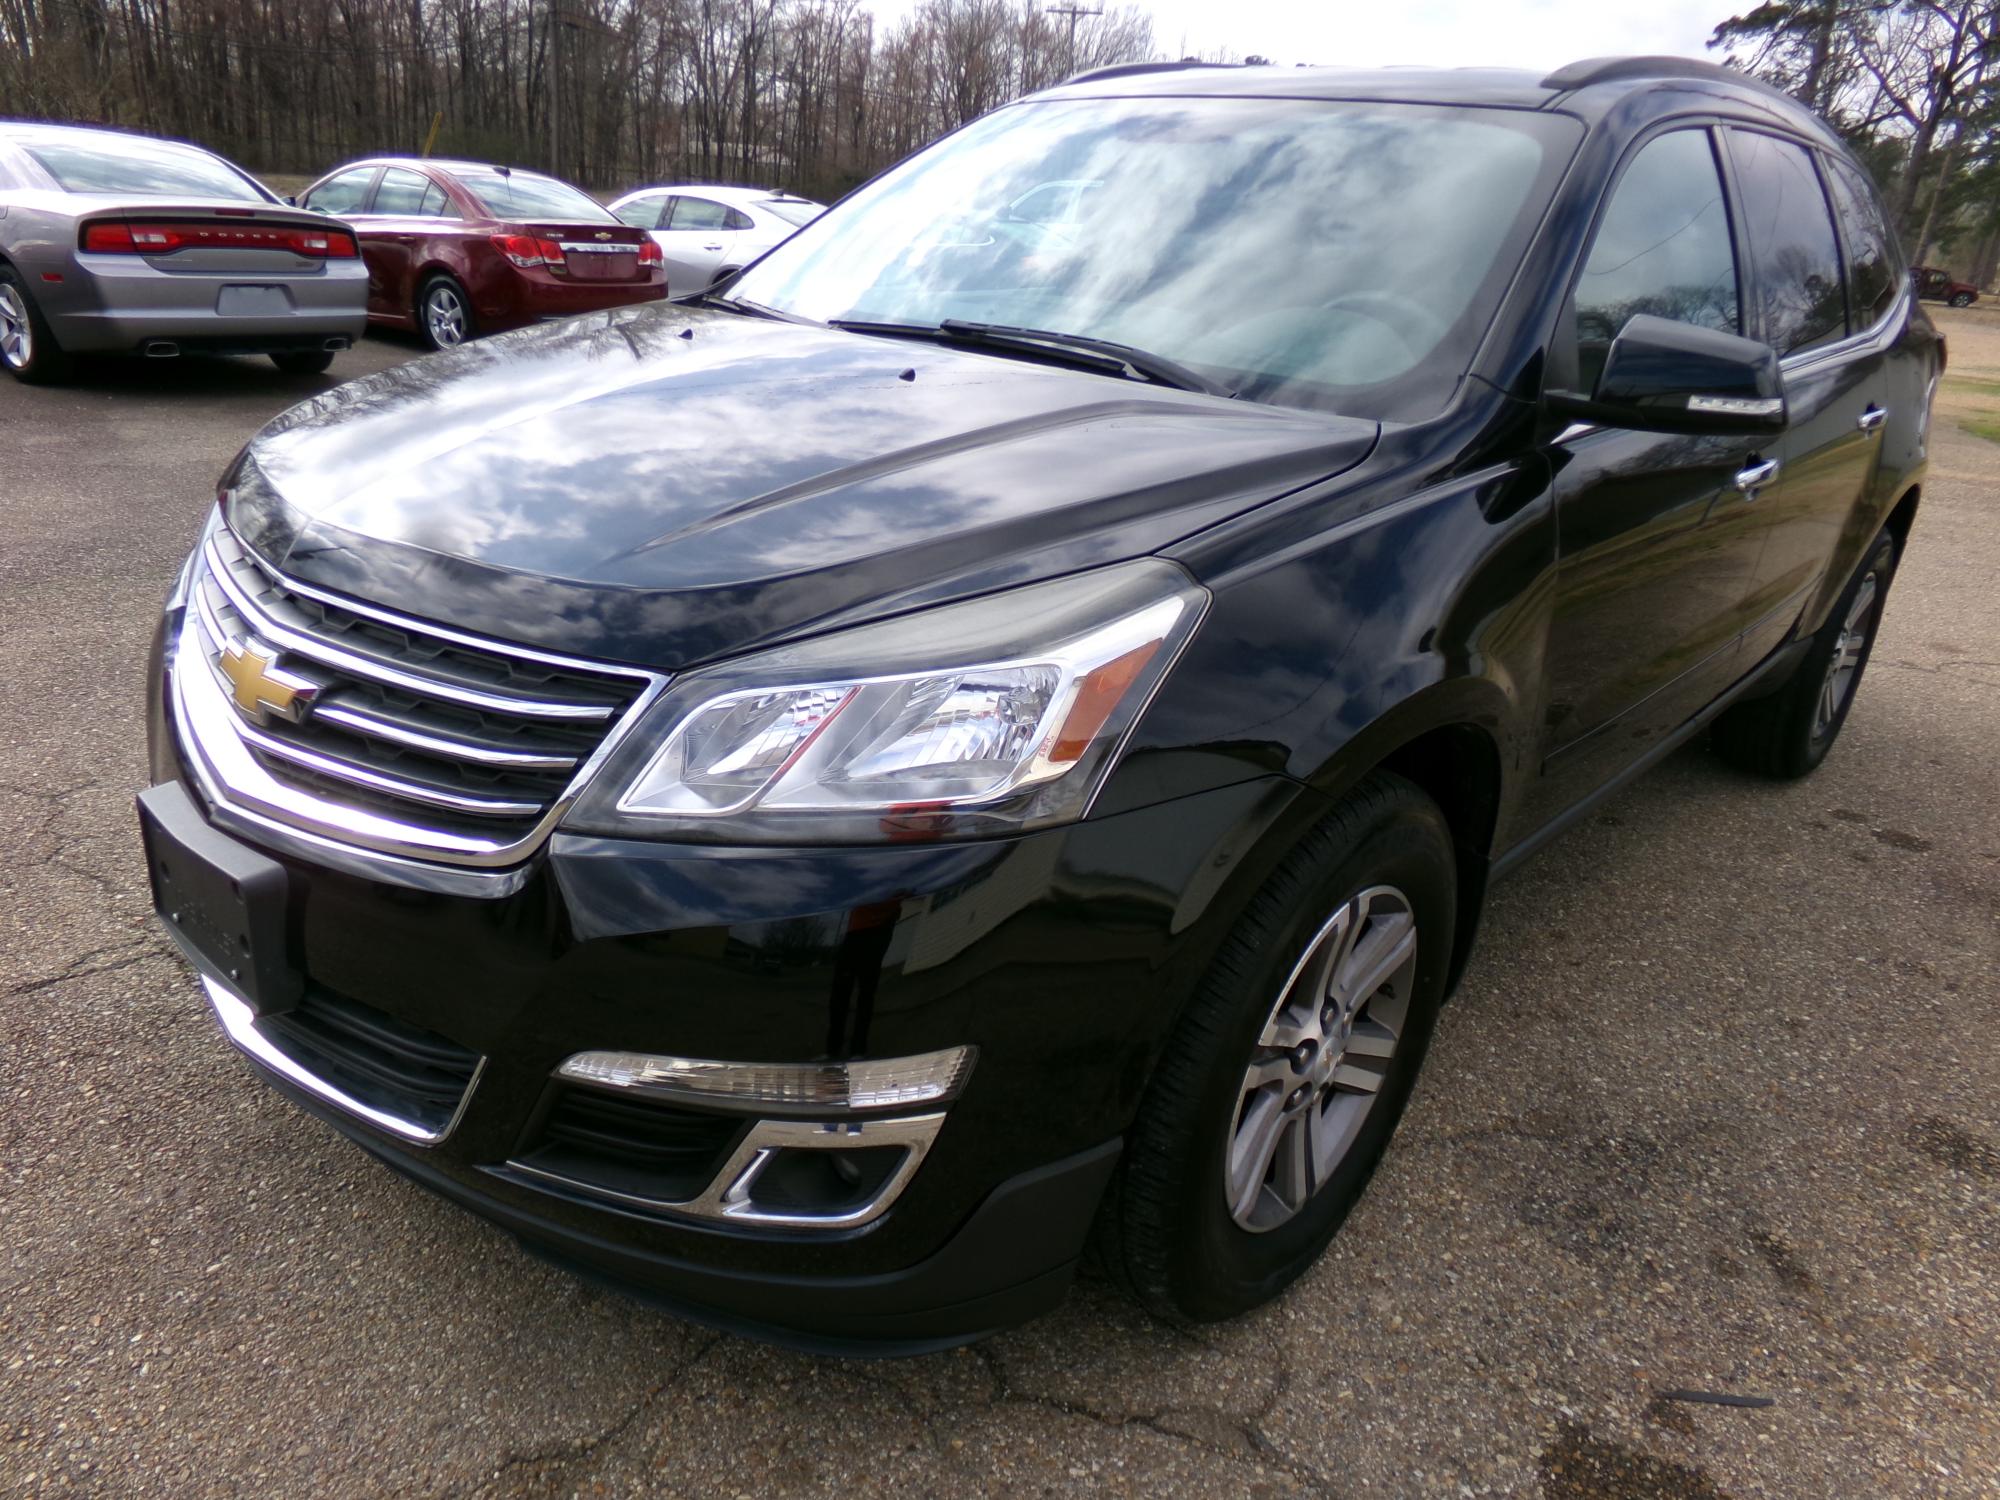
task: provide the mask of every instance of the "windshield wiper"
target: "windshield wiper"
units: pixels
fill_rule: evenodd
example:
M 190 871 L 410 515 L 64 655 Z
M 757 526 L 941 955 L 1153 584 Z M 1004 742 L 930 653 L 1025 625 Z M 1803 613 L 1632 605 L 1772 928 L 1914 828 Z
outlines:
M 1119 373 L 1171 387 L 1231 399 L 1235 392 L 1168 358 L 1133 346 L 1080 334 L 999 325 L 947 318 L 936 325 L 834 320 L 828 326 L 865 334 L 922 339 L 942 343 L 957 343 L 1045 355 L 1070 356 L 1068 361 L 1083 368 Z
M 686 300 L 687 304 L 712 307 L 729 312 L 773 320 L 793 322 L 808 321 L 766 306 L 713 292 L 705 292 Z

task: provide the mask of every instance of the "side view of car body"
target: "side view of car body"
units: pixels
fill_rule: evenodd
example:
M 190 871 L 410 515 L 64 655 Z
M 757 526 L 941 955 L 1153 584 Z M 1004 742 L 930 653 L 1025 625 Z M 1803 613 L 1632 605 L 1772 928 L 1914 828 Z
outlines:
M 352 221 L 368 268 L 368 318 L 378 324 L 414 330 L 433 348 L 448 347 L 475 336 L 666 296 L 669 279 L 657 249 L 577 188 L 533 172 L 477 163 L 407 158 L 376 158 L 338 168 L 298 195 L 301 206 Z
M 1911 277 L 1917 293 L 1920 297 L 1944 302 L 1953 307 L 1969 306 L 1978 300 L 1980 293 L 1976 286 L 1953 277 L 1944 268 L 1915 266 L 1911 270 Z
M 273 422 L 235 460 L 159 625 L 149 711 L 154 783 L 139 803 L 158 906 L 226 1036 L 267 1079 L 390 1164 L 558 1259 L 714 1322 L 820 1346 L 929 1349 L 1034 1316 L 1061 1298 L 1092 1235 L 1113 1278 L 1163 1317 L 1223 1319 L 1274 1297 L 1315 1262 L 1381 1162 L 1495 880 L 1691 736 L 1773 780 L 1809 774 L 1842 733 L 1920 506 L 1943 342 L 1914 297 L 1876 190 L 1831 128 L 1778 92 L 1706 64 L 1649 58 L 1583 61 L 1552 73 L 1175 67 L 1103 70 L 991 112 L 855 192 L 698 305 L 622 312 L 387 371 Z M 1065 196 L 1059 233 L 990 231 L 1043 184 Z
M 621 221 L 646 230 L 664 254 L 675 298 L 693 297 L 746 266 L 824 211 L 823 205 L 793 194 L 745 187 L 717 185 L 653 186 L 622 195 L 609 206 Z
M 74 354 L 118 353 L 171 357 L 184 353 L 264 353 L 295 374 L 321 371 L 364 330 L 364 274 L 350 227 L 291 208 L 240 169 L 213 154 L 185 144 L 116 131 L 0 121 L 0 361 L 17 379 L 60 379 Z

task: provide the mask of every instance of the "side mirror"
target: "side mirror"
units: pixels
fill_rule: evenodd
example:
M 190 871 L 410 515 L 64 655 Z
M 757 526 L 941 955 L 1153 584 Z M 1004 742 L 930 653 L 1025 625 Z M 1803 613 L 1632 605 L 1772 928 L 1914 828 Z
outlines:
M 283 196 L 283 202 L 289 206 L 299 206 L 296 194 L 288 194 Z
M 1742 337 L 1642 313 L 1631 318 L 1612 342 L 1594 392 L 1589 397 L 1553 390 L 1544 399 L 1555 415 L 1603 426 L 1672 433 L 1757 435 L 1784 431 L 1789 419 L 1777 352 L 1768 345 Z

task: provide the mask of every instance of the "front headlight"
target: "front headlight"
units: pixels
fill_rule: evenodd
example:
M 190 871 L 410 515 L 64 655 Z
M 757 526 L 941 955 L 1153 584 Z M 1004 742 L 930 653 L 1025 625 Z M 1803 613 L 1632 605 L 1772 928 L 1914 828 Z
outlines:
M 1020 830 L 1079 818 L 1110 769 L 1119 746 L 1200 617 L 1208 595 L 1171 564 L 1146 560 L 904 616 L 693 672 L 676 681 L 567 817 L 570 830 L 718 842 L 817 843 L 950 838 Z

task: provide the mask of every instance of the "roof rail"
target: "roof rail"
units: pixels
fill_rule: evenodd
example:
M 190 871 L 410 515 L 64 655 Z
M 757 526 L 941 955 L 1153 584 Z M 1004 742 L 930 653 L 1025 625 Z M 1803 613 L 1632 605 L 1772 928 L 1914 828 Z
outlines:
M 1078 83 L 1146 73 L 1225 67 L 1233 65 L 1185 60 L 1141 62 L 1108 65 L 1081 71 L 1063 80 L 1061 86 Z
M 1540 87 L 1560 92 L 1571 91 L 1599 83 L 1660 78 L 1685 78 L 1727 81 L 1772 92 L 1781 92 L 1762 80 L 1742 71 L 1707 61 L 1676 56 L 1659 55 L 1596 57 L 1573 62 L 1551 73 L 1541 80 Z

